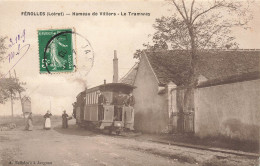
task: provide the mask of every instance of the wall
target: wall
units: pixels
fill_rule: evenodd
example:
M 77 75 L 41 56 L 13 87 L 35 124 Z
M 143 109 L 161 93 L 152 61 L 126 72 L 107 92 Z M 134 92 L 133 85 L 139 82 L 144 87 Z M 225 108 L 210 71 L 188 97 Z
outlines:
M 196 89 L 195 94 L 195 134 L 201 137 L 212 136 L 223 136 L 235 139 L 257 141 L 259 140 L 260 114 L 260 80 L 254 80 L 252 81 L 248 81 L 233 83 L 201 88 Z
M 135 84 L 134 84 L 137 88 L 134 90 L 133 95 L 135 96 L 135 100 L 136 102 L 134 107 L 135 109 L 135 124 L 134 128 L 141 131 L 145 132 L 154 133 L 159 133 L 166 129 L 168 125 L 168 114 L 167 105 L 166 94 L 160 95 L 158 93 L 158 84 L 156 78 L 153 73 L 145 56 L 142 56 L 140 62 L 138 70 L 136 77 Z

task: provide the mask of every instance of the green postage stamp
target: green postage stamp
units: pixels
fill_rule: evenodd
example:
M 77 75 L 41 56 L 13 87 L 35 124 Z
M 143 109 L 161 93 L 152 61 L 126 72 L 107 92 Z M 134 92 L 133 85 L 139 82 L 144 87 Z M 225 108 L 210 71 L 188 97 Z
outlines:
M 65 72 L 71 72 L 74 70 L 73 57 L 73 52 L 72 33 L 72 29 L 52 29 L 50 30 L 38 30 L 38 35 L 39 53 L 40 69 L 40 73 Z

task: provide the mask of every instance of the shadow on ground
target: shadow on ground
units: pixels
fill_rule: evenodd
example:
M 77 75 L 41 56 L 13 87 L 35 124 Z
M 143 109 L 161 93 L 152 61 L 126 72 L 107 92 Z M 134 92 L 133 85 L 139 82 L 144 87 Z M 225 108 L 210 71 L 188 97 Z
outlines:
M 90 131 L 83 128 L 81 128 L 74 124 L 75 125 L 68 125 L 70 126 L 66 129 L 62 128 L 62 126 L 60 125 L 58 125 L 52 129 L 56 131 L 59 133 L 67 135 L 71 135 L 86 136 L 95 136 L 99 134 L 99 133 L 94 132 L 96 131 Z
M 227 137 L 221 136 L 212 137 L 200 138 L 196 136 L 188 135 L 174 134 L 172 135 L 163 135 L 159 138 L 162 140 L 172 141 L 175 142 L 186 143 L 194 145 L 200 145 L 209 147 L 214 148 L 220 148 L 224 149 L 240 151 L 247 152 L 255 153 L 259 153 L 259 142 L 245 141 L 236 139 L 232 139 Z

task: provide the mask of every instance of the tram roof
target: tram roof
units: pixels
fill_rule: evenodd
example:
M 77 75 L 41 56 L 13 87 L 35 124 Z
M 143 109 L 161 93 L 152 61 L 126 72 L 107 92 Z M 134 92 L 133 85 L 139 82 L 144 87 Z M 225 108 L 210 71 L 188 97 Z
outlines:
M 107 88 L 110 89 L 114 89 L 118 88 L 119 90 L 121 89 L 125 89 L 132 90 L 137 87 L 129 84 L 121 83 L 106 83 L 108 84 L 104 84 L 88 89 L 86 89 L 86 91 L 87 93 L 99 90 L 103 91 L 103 90 Z

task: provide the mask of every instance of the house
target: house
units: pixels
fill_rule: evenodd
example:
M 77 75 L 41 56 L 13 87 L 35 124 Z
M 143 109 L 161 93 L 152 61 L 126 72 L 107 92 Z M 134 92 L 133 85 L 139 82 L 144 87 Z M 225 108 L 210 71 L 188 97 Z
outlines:
M 130 84 L 137 87 L 133 93 L 136 99 L 135 110 L 135 129 L 151 133 L 160 133 L 168 130 L 174 132 L 182 131 L 187 132 L 193 132 L 197 135 L 202 137 L 222 135 L 233 138 L 259 140 L 260 115 L 260 83 L 260 74 L 259 70 L 260 58 L 260 50 L 203 50 L 199 51 L 198 73 L 199 73 L 198 85 L 192 95 L 193 101 L 189 104 L 190 108 L 188 112 L 182 112 L 183 106 L 183 98 L 186 87 L 183 85 L 187 78 L 187 68 L 190 58 L 184 50 L 170 50 L 166 51 L 144 51 L 138 64 L 135 64 L 133 68 L 119 81 Z

